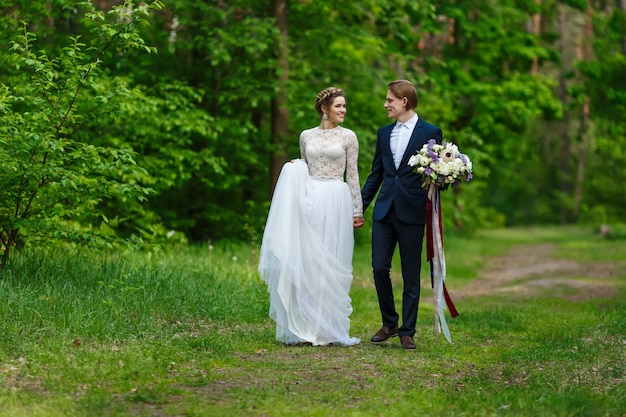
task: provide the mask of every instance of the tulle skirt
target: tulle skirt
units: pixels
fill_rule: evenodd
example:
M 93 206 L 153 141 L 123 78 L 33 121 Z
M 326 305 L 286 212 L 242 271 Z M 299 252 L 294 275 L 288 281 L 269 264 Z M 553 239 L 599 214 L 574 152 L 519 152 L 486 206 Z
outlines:
M 276 340 L 287 344 L 308 343 L 315 345 L 337 344 L 350 346 L 359 343 L 361 339 L 349 337 L 350 322 L 349 317 L 352 312 L 351 300 L 349 293 L 352 280 L 352 261 L 354 242 L 352 219 L 353 207 L 351 193 L 346 183 L 338 179 L 325 179 L 309 177 L 307 165 L 302 159 L 284 164 L 276 186 L 267 219 L 261 248 L 259 271 L 263 280 L 267 283 L 270 296 L 270 316 L 276 323 Z

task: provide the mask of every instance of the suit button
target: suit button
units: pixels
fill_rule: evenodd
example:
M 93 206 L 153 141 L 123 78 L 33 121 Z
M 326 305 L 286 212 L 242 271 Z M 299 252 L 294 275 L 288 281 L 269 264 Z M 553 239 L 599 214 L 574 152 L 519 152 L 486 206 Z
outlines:
M 400 177 L 397 175 L 396 174 L 395 179 L 398 179 Z

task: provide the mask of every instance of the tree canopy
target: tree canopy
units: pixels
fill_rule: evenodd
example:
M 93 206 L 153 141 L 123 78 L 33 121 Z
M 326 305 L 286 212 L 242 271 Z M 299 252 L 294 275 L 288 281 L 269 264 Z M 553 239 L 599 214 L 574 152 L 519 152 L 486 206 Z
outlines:
M 625 222 L 626 196 L 621 191 L 626 175 L 621 168 L 626 162 L 626 9 L 623 1 L 484 0 L 462 1 L 369 0 L 357 1 L 301 0 L 167 1 L 145 3 L 107 1 L 31 0 L 0 3 L 0 34 L 5 46 L 0 49 L 0 248 L 52 237 L 81 241 L 118 236 L 159 243 L 174 235 L 193 241 L 227 238 L 255 240 L 262 231 L 277 171 L 283 161 L 298 156 L 298 132 L 319 123 L 313 104 L 316 92 L 331 85 L 342 87 L 347 93 L 348 113 L 345 125 L 356 132 L 360 143 L 360 170 L 363 178 L 369 171 L 377 128 L 389 122 L 382 107 L 388 82 L 400 78 L 412 80 L 419 89 L 418 115 L 443 129 L 444 139 L 456 143 L 474 162 L 474 181 L 447 195 L 449 226 L 466 229 L 517 224 Z

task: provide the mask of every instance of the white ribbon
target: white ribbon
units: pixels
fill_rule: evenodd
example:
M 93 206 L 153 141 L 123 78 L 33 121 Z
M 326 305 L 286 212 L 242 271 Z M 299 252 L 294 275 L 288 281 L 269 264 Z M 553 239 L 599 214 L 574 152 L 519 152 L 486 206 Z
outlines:
M 449 329 L 446 321 L 444 312 L 447 308 L 444 296 L 444 283 L 446 275 L 446 268 L 445 255 L 443 245 L 443 238 L 441 233 L 440 216 L 441 207 L 439 189 L 436 185 L 431 183 L 429 186 L 428 197 L 432 203 L 431 229 L 433 236 L 433 258 L 431 261 L 431 272 L 433 276 L 434 304 L 434 323 L 436 335 L 439 337 L 441 330 L 450 344 L 452 343 Z

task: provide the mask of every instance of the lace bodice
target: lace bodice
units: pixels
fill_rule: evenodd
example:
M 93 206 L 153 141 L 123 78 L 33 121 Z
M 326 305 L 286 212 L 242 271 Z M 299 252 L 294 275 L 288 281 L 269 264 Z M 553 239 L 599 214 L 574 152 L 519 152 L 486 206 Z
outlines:
M 358 168 L 358 141 L 356 135 L 352 130 L 338 126 L 332 129 L 322 129 L 318 127 L 305 130 L 300 135 L 300 146 L 301 158 L 307 163 L 310 175 L 314 177 L 345 179 L 351 191 L 354 209 L 352 215 L 359 218 L 363 215 Z

